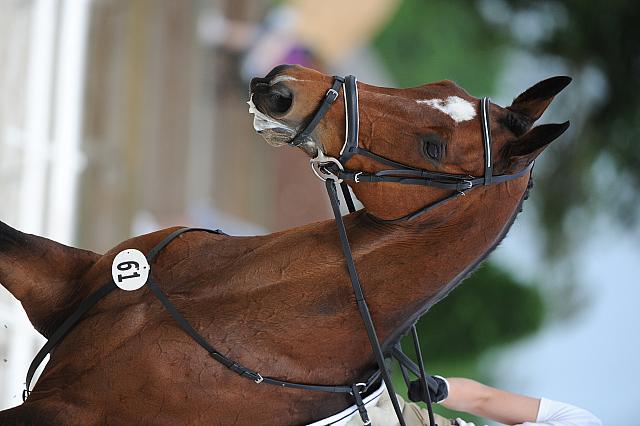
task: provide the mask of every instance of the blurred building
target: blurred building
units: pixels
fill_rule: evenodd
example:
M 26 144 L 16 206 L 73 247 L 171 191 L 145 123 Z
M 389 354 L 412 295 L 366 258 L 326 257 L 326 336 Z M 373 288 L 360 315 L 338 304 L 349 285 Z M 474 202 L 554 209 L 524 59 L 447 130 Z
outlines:
M 328 2 L 298 1 L 283 4 L 263 22 L 267 3 L 242 0 L 215 1 L 125 0 L 7 0 L 0 3 L 0 198 L 0 220 L 19 229 L 100 253 L 131 236 L 178 224 L 221 228 L 232 234 L 253 234 L 282 229 L 330 217 L 323 187 L 309 171 L 306 156 L 296 150 L 271 148 L 254 132 L 247 105 L 249 74 L 242 78 L 241 69 L 259 72 L 247 65 L 256 57 L 269 67 L 289 58 L 300 45 L 316 62 L 312 64 L 339 71 L 341 62 L 352 60 L 364 64 L 364 74 L 385 79 L 376 62 L 360 47 L 392 11 L 397 1 L 371 1 L 363 14 L 349 25 L 332 25 L 332 32 L 324 31 L 327 17 L 345 20 L 349 14 L 335 15 L 334 0 Z M 0 408 L 17 405 L 28 365 L 43 339 L 32 328 L 19 304 L 0 286 Z M 289 37 L 291 50 L 265 59 L 266 50 L 256 44 L 271 37 Z M 343 7 L 358 7 L 355 2 Z

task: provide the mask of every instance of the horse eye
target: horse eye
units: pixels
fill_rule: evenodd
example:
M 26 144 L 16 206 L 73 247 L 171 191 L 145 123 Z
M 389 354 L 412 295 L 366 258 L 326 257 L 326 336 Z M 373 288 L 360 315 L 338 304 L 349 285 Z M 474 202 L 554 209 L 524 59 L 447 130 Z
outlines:
M 429 158 L 433 160 L 440 161 L 444 154 L 445 145 L 441 140 L 434 138 L 425 138 L 423 141 L 423 151 L 425 155 Z

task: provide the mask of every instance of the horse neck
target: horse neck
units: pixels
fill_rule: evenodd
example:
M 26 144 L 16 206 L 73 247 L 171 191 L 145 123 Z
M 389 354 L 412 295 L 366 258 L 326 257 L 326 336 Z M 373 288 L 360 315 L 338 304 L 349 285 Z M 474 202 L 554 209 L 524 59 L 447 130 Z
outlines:
M 361 378 L 371 359 L 363 358 L 362 348 L 368 347 L 367 336 L 356 309 L 335 224 L 332 220 L 303 226 L 262 237 L 217 239 L 206 246 L 217 277 L 215 286 L 194 286 L 190 300 L 202 299 L 205 311 L 216 305 L 230 311 L 221 318 L 236 318 L 238 312 L 243 312 L 242 319 L 229 322 L 235 336 L 245 344 L 243 352 L 249 365 L 263 365 L 262 354 L 267 354 L 275 375 L 286 374 L 290 379 L 310 383 L 343 382 L 345 378 Z M 376 221 L 365 210 L 344 217 L 356 265 L 378 334 L 382 341 L 391 342 L 414 320 L 447 292 L 496 245 L 514 216 L 527 182 L 523 180 L 475 190 L 414 222 L 393 226 Z M 247 311 L 247 302 L 254 308 Z M 341 360 L 336 364 L 336 352 Z M 297 360 L 293 365 L 286 360 Z
M 404 330 L 431 306 L 441 299 L 460 282 L 462 278 L 489 254 L 505 234 L 515 218 L 528 183 L 527 177 L 493 187 L 481 188 L 455 200 L 414 222 L 396 226 L 385 225 L 364 214 L 356 215 L 347 221 L 350 230 L 354 257 L 374 320 L 380 329 L 381 339 L 393 341 Z

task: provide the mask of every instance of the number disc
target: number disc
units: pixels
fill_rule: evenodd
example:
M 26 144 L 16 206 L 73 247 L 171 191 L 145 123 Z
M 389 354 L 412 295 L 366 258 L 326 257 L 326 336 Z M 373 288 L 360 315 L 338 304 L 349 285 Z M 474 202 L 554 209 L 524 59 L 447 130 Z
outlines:
M 144 286 L 147 281 L 150 270 L 150 267 L 144 254 L 136 249 L 126 249 L 117 254 L 112 264 L 112 275 L 114 283 L 121 289 L 128 291 L 134 291 Z

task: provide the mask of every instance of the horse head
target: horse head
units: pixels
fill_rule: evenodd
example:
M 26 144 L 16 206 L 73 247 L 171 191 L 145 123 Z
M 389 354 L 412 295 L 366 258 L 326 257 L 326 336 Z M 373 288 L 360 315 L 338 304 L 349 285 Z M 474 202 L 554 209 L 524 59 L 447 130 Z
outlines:
M 358 146 L 378 156 L 415 169 L 457 176 L 482 176 L 484 170 L 483 133 L 479 99 L 472 96 L 453 82 L 446 80 L 412 88 L 400 89 L 378 87 L 358 82 L 359 130 Z M 311 157 L 339 157 L 345 143 L 345 97 L 344 88 L 317 126 L 303 141 L 297 138 L 310 121 L 334 82 L 333 77 L 299 66 L 280 65 L 263 78 L 254 78 L 251 83 L 250 112 L 254 113 L 254 128 L 273 146 L 296 145 Z M 492 154 L 491 164 L 493 176 L 513 174 L 526 168 L 548 145 L 568 128 L 569 122 L 532 127 L 558 93 L 572 80 L 568 77 L 553 77 L 538 83 L 521 94 L 506 108 L 489 102 L 487 112 Z M 404 185 L 349 182 L 352 188 L 369 213 L 378 218 L 388 220 L 405 216 L 446 196 L 448 189 L 419 186 L 408 188 Z M 390 167 L 373 156 L 353 155 L 342 165 L 346 168 L 374 174 Z

